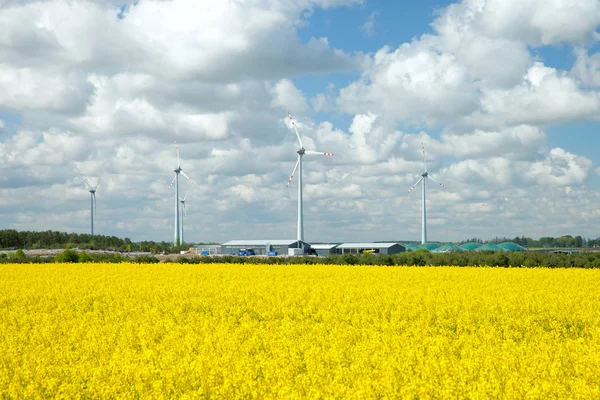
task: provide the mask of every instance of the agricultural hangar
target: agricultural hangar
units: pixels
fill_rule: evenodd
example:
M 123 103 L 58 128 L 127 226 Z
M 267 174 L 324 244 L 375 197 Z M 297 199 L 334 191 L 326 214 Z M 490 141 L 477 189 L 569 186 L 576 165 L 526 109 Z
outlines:
M 339 243 L 335 244 L 327 243 L 311 243 L 311 249 L 315 251 L 317 255 L 321 256 L 336 255 L 341 254 L 339 248 Z
M 290 254 L 290 249 L 297 249 L 292 251 L 301 255 L 310 253 L 311 245 L 307 242 L 295 240 L 231 240 L 221 245 L 221 254 L 228 255 L 238 255 L 241 249 L 248 250 L 253 250 L 256 255 L 267 255 L 271 252 L 271 255 L 286 255 Z
M 399 253 L 407 251 L 404 246 L 398 243 L 343 243 L 336 248 L 341 252 L 338 254 L 358 254 L 368 252 L 366 253 L 381 254 L 394 254 Z

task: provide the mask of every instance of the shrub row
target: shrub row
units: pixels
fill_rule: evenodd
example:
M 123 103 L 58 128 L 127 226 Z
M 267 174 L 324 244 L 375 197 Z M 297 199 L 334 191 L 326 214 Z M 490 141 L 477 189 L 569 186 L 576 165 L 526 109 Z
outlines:
M 474 252 L 437 254 L 424 252 L 408 252 L 392 255 L 352 255 L 317 257 L 243 257 L 233 256 L 211 257 L 183 257 L 173 261 L 182 264 L 195 264 L 218 263 L 247 264 L 317 264 L 344 265 L 372 265 L 395 266 L 401 265 L 416 266 L 488 266 L 505 267 L 600 268 L 600 253 L 575 253 L 570 255 L 529 252 L 500 253 L 490 252 Z M 133 257 L 123 256 L 119 253 L 109 254 L 89 254 L 84 251 L 79 253 L 73 250 L 66 250 L 54 257 L 27 257 L 21 249 L 9 254 L 0 254 L 0 263 L 34 263 L 57 262 L 75 263 L 80 262 L 113 263 L 127 262 L 146 263 L 159 263 L 157 257 L 145 255 Z

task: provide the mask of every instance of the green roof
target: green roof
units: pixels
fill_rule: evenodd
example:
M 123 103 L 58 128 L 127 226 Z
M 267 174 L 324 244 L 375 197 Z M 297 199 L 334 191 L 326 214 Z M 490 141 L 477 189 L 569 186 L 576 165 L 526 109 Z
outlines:
M 463 249 L 468 251 L 472 251 L 482 246 L 480 243 L 474 242 L 467 242 L 469 243 L 465 243 L 460 246 Z
M 477 251 L 505 251 L 500 247 L 490 242 L 474 250 Z
M 419 246 L 420 248 L 424 248 L 430 251 L 436 249 L 441 246 L 439 244 L 435 243 L 427 242 L 429 243 L 425 243 Z
M 448 243 L 431 251 L 435 253 L 450 252 L 462 252 L 466 250 L 462 248 L 453 244 L 454 243 Z
M 498 246 L 508 251 L 515 251 L 517 252 L 522 251 L 526 251 L 526 249 L 522 246 L 518 244 L 511 242 L 505 242 L 498 245 Z
M 419 249 L 419 246 L 412 243 L 407 243 L 409 244 L 402 245 L 404 246 L 406 250 L 417 251 L 415 250 Z

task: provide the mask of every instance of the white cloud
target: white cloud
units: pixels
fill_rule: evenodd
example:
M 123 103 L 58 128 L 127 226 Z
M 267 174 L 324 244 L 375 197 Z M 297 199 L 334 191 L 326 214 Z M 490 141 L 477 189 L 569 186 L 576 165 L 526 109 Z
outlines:
M 581 42 L 590 36 L 600 24 L 600 4 L 594 0 L 580 0 L 576 1 L 554 0 L 545 1 L 533 0 L 464 0 L 459 3 L 450 5 L 442 11 L 441 15 L 433 24 L 434 28 L 442 31 L 444 25 L 458 20 L 466 22 L 476 30 L 489 37 L 516 40 L 535 46 L 569 42 Z
M 590 56 L 588 55 L 586 50 L 582 48 L 578 48 L 575 52 L 577 59 L 570 73 L 579 79 L 580 79 L 583 84 L 589 87 L 600 87 L 600 53 L 596 53 Z
M 438 51 L 419 42 L 402 44 L 395 52 L 385 47 L 377 52 L 360 80 L 340 90 L 339 105 L 342 110 L 348 113 L 358 114 L 367 111 L 409 121 L 422 122 L 430 121 L 434 122 L 465 114 L 475 109 L 477 105 L 476 86 L 465 67 L 456 62 L 454 55 Z
M 546 132 L 552 123 L 598 118 L 597 56 L 580 50 L 576 66 L 568 73 L 545 64 L 529 51 L 543 44 L 569 42 L 582 48 L 595 28 L 595 5 L 584 0 L 567 11 L 563 2 L 535 3 L 531 0 L 511 8 L 495 0 L 463 2 L 442 10 L 433 25 L 434 32 L 392 49 L 385 46 L 369 56 L 338 51 L 326 38 L 299 39 L 298 29 L 310 29 L 310 15 L 317 9 L 362 3 L 352 0 L 155 1 L 143 0 L 128 7 L 119 20 L 119 3 L 111 1 L 0 1 L 0 116 L 11 131 L 0 137 L 0 221 L 4 227 L 88 231 L 89 195 L 81 180 L 102 178 L 98 193 L 97 232 L 160 240 L 171 238 L 174 195 L 168 187 L 177 166 L 173 140 L 178 140 L 182 167 L 195 183 L 180 180 L 181 193 L 189 192 L 186 236 L 191 240 L 224 240 L 239 237 L 294 237 L 296 216 L 296 180 L 287 190 L 285 184 L 296 161 L 297 139 L 285 120 L 288 109 L 294 116 L 306 148 L 335 153 L 335 157 L 304 157 L 306 234 L 309 240 L 393 240 L 418 238 L 420 230 L 420 196 L 407 191 L 423 168 L 420 142 L 425 142 L 428 170 L 448 186 L 447 192 L 432 186 L 428 198 L 432 239 L 444 240 L 515 233 L 537 236 L 571 231 L 594 234 L 598 217 L 589 211 L 600 207 L 600 195 L 592 188 L 586 188 L 598 167 L 572 149 L 556 145 Z M 360 68 L 360 79 L 346 83 L 325 74 Z M 564 10 L 563 23 L 554 23 Z
M 282 79 L 275 84 L 270 90 L 273 97 L 270 105 L 275 108 L 280 108 L 286 111 L 293 111 L 295 115 L 305 115 L 308 111 L 308 107 L 307 102 L 302 92 L 296 88 L 292 82 L 288 79 Z
M 375 19 L 379 14 L 377 10 L 374 10 L 366 19 L 366 20 L 362 26 L 361 24 L 360 30 L 365 36 L 370 37 L 374 36 L 375 34 Z
M 540 124 L 573 120 L 578 119 L 593 119 L 600 110 L 600 94 L 583 90 L 578 85 L 566 72 L 560 72 L 553 68 L 546 67 L 542 63 L 536 62 L 530 67 L 521 84 L 510 89 L 483 89 L 481 101 L 481 110 L 474 113 L 465 120 L 471 124 L 480 126 L 510 124 Z

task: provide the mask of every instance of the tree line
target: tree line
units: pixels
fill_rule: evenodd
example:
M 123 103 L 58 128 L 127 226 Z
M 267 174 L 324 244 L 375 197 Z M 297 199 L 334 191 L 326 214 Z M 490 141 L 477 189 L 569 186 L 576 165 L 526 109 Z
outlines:
M 19 231 L 12 229 L 0 230 L 0 249 L 59 249 L 72 248 L 97 250 L 132 251 L 148 252 L 152 249 L 157 252 L 176 252 L 189 248 L 191 244 L 175 247 L 172 243 L 163 241 L 162 242 L 148 241 L 134 242 L 129 238 L 121 238 L 113 236 L 82 234 L 53 231 Z M 556 238 L 552 237 L 543 237 L 539 239 L 535 239 L 522 236 L 512 238 L 496 237 L 488 242 L 494 243 L 513 242 L 528 248 L 600 248 L 600 238 L 588 239 L 578 236 L 565 235 Z M 481 238 L 472 238 L 456 244 L 471 242 L 485 243 Z
M 123 252 L 130 251 L 134 251 L 148 252 L 152 249 L 157 252 L 177 252 L 180 250 L 187 249 L 192 245 L 175 246 L 171 243 L 164 241 L 160 242 L 148 241 L 134 242 L 129 238 L 120 238 L 115 236 L 111 236 L 69 233 L 49 230 L 40 232 L 32 231 L 19 231 L 12 229 L 0 230 L 0 249 L 66 249 L 75 248 L 85 250 L 110 250 Z
M 164 262 L 174 262 L 182 264 L 201 264 L 220 263 L 243 264 L 269 264 L 276 265 L 299 264 L 355 265 L 390 266 L 414 266 L 419 267 L 430 266 L 482 267 L 486 266 L 510 268 L 535 267 L 560 268 L 600 268 L 600 252 L 588 252 L 574 253 L 570 255 L 535 252 L 468 252 L 446 253 L 430 253 L 424 249 L 413 252 L 408 252 L 391 255 L 350 254 L 321 257 L 310 256 L 296 257 L 249 257 L 227 256 L 214 257 L 210 256 L 183 257 L 172 260 L 167 258 Z M 89 254 L 84 251 L 66 250 L 55 256 L 27 256 L 21 249 L 8 254 L 4 253 L 0 254 L 0 264 L 7 263 L 50 263 L 54 262 L 75 263 L 119 263 L 123 262 L 146 263 L 158 263 L 159 259 L 150 255 L 129 256 L 118 253 L 110 254 Z

